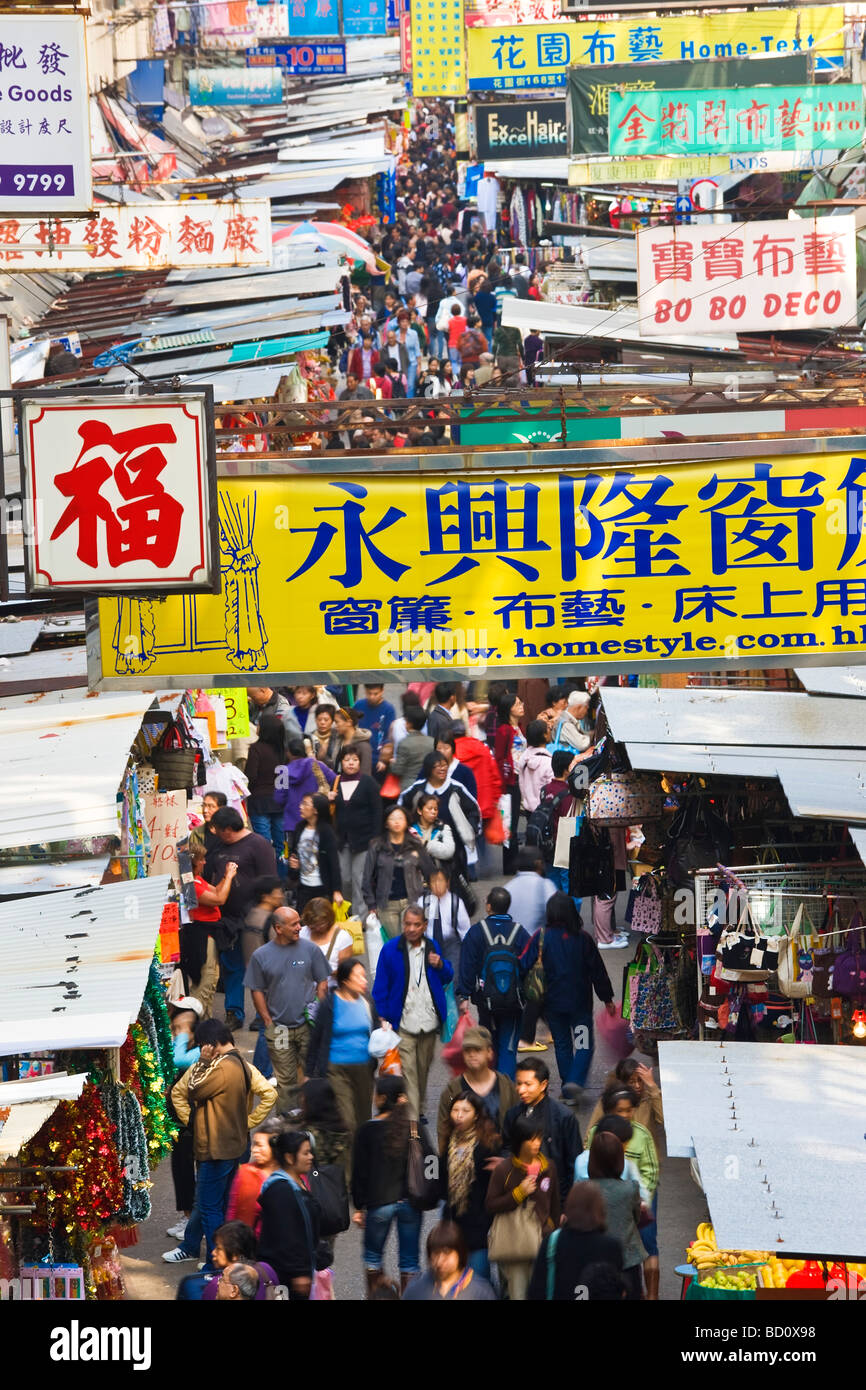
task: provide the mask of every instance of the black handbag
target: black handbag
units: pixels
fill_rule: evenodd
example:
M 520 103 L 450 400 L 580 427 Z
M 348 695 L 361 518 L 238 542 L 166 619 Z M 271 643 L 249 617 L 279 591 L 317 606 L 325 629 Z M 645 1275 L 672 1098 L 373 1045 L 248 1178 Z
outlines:
M 309 1189 L 319 1208 L 320 1217 L 319 1232 L 321 1237 L 330 1238 L 348 1230 L 350 1223 L 350 1213 L 349 1200 L 344 1170 L 340 1165 L 324 1165 L 320 1168 L 313 1168 L 308 1175 Z
M 572 837 L 569 852 L 569 893 L 575 897 L 612 897 L 616 890 L 616 877 L 613 846 L 609 832 L 605 828 L 593 826 L 589 819 L 584 816 L 579 833 Z
M 412 1121 L 410 1125 L 407 1170 L 407 1192 L 409 1203 L 415 1210 L 422 1211 L 430 1210 L 437 1206 L 441 1198 L 439 1175 L 440 1165 L 438 1151 L 432 1142 L 428 1128 L 422 1121 Z
M 723 971 L 732 973 L 734 979 L 741 981 L 762 981 L 778 969 L 780 947 L 788 938 L 763 936 L 753 927 L 746 908 L 736 930 L 723 932 L 715 955 Z
M 707 798 L 695 795 L 688 800 L 686 805 L 676 816 L 668 833 L 665 863 L 669 879 L 675 887 L 692 887 L 695 871 L 728 862 L 732 842 L 726 821 L 710 804 Z

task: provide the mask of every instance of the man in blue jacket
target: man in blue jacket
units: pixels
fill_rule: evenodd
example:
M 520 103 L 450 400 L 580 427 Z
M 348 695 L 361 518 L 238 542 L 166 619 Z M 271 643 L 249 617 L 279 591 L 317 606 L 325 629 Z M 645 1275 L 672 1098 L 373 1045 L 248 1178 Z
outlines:
M 426 1096 L 427 1082 L 434 1055 L 436 1041 L 447 1014 L 445 987 L 453 978 L 453 967 L 438 952 L 435 942 L 426 935 L 426 918 L 421 906 L 408 906 L 403 914 L 401 935 L 386 942 L 379 956 L 372 993 L 373 999 L 383 1024 L 389 1023 L 400 1035 L 399 1053 L 411 1113 L 417 1117 L 422 1115 Z
M 478 1007 L 480 1025 L 491 1032 L 496 1060 L 495 1069 L 513 1080 L 515 1076 L 516 1057 L 523 1003 L 519 988 L 527 969 L 520 958 L 530 943 L 530 934 L 510 916 L 511 896 L 505 887 L 494 887 L 489 893 L 486 905 L 488 917 L 471 926 L 462 943 L 456 995 L 461 1012 L 467 1012 L 470 1000 Z M 509 970 L 509 956 L 515 957 L 513 967 Z M 497 969 L 490 970 L 491 961 Z

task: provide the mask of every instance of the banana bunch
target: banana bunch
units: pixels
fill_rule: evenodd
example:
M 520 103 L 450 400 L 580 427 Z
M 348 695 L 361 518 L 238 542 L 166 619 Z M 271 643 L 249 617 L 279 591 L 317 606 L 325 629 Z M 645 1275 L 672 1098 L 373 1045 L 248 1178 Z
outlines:
M 713 1228 L 710 1223 L 705 1222 L 698 1225 L 695 1241 L 690 1244 L 687 1253 L 688 1261 L 697 1268 L 700 1273 L 726 1266 L 732 1266 L 744 1264 L 762 1264 L 769 1260 L 768 1252 L 719 1250 Z

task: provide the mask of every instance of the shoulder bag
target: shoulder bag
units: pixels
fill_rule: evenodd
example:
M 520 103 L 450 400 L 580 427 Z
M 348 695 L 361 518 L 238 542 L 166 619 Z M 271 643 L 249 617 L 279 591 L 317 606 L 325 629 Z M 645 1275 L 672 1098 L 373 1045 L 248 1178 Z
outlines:
M 545 926 L 540 929 L 540 936 L 536 960 L 526 975 L 523 986 L 523 993 L 528 1002 L 538 1004 L 543 1002 L 546 992 L 546 976 L 543 963 L 543 954 L 545 935 Z
M 752 926 L 748 905 L 744 909 L 736 931 L 723 931 L 716 953 L 720 968 L 719 973 L 721 978 L 735 981 L 766 980 L 768 974 L 778 969 L 782 939 L 778 937 L 771 938 L 761 935 Z
M 325 1238 L 332 1237 L 349 1229 L 350 1223 L 349 1200 L 344 1169 L 337 1163 L 311 1169 L 307 1177 L 310 1192 L 319 1207 L 320 1217 L 320 1235 Z
M 542 1229 L 535 1212 L 535 1205 L 530 1199 L 519 1204 L 513 1211 L 496 1214 L 492 1221 L 488 1238 L 488 1255 L 490 1260 L 496 1262 L 530 1262 L 536 1258 L 542 1242 Z
M 833 994 L 848 997 L 856 997 L 866 994 L 866 954 L 862 947 L 862 934 L 863 918 L 858 908 L 851 920 L 850 927 L 843 950 L 837 955 L 833 966 L 831 990 Z
M 407 1192 L 409 1203 L 415 1210 L 422 1211 L 430 1210 L 438 1205 L 440 1198 L 439 1169 L 439 1155 L 431 1140 L 426 1125 L 413 1119 L 410 1126 L 407 1167 Z

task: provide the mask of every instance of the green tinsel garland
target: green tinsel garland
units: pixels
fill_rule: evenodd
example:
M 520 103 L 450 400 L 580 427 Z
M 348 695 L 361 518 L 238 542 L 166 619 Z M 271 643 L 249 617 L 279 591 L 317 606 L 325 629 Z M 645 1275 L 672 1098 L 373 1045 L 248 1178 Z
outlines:
M 178 1074 L 174 1062 L 174 1049 L 167 1004 L 166 990 L 160 975 L 158 965 L 155 958 L 151 962 L 144 1000 L 150 1010 L 153 1018 L 158 1056 L 167 1089 L 172 1085 Z
M 165 1088 L 156 1049 L 149 1038 L 147 1028 L 137 1021 L 131 1029 L 138 1066 L 138 1075 L 144 1102 L 141 1108 L 142 1117 L 148 1142 L 148 1151 L 151 1169 L 170 1152 L 179 1131 L 172 1121 L 168 1111 Z M 152 1016 L 149 1021 L 153 1030 Z

